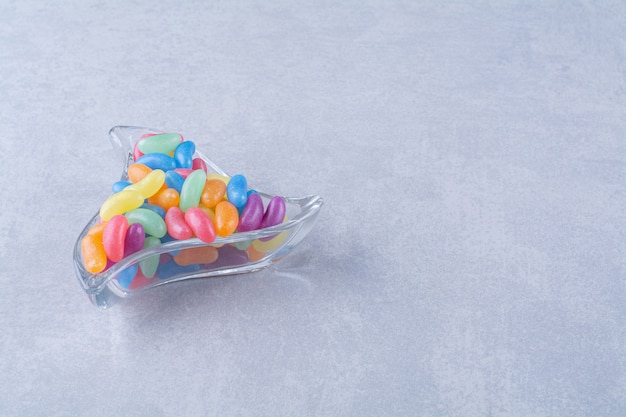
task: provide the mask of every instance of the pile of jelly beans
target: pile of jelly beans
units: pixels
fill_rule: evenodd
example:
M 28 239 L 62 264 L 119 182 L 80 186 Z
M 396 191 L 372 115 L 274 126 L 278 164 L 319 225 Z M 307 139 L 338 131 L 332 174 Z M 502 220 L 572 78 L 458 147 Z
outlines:
M 246 178 L 240 174 L 228 177 L 208 172 L 206 164 L 201 158 L 194 157 L 196 145 L 176 133 L 144 134 L 135 145 L 132 164 L 127 167 L 128 181 L 116 181 L 112 187 L 113 194 L 100 206 L 100 222 L 91 227 L 82 240 L 81 245 L 84 268 L 91 273 L 102 272 L 131 254 L 165 242 L 196 237 L 206 243 L 213 243 L 217 236 L 226 237 L 236 232 L 245 232 L 273 226 L 285 221 L 286 208 L 284 200 L 278 196 L 271 198 L 265 208 L 261 197 L 253 190 L 249 190 Z M 154 277 L 167 278 L 182 272 L 191 272 L 209 264 L 217 266 L 221 257 L 224 264 L 259 260 L 265 255 L 263 250 L 271 249 L 263 239 L 253 242 L 239 242 L 229 247 L 204 246 L 184 249 L 170 254 L 166 253 L 147 258 L 121 272 L 117 278 L 122 287 L 130 288 L 144 284 Z M 248 259 L 240 259 L 242 251 Z

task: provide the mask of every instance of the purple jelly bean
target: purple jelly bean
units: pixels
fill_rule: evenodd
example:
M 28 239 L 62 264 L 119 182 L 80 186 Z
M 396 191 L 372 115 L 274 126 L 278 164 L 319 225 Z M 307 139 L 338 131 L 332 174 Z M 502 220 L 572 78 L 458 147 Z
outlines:
M 174 155 L 174 159 L 176 163 L 176 168 L 185 168 L 190 169 L 193 165 L 193 155 L 196 149 L 195 144 L 191 141 L 184 141 L 179 144 L 176 149 Z
M 139 223 L 133 223 L 128 227 L 124 243 L 124 257 L 128 256 L 144 248 L 145 234 L 144 227 Z
M 286 206 L 284 200 L 280 196 L 276 196 L 271 198 L 269 202 L 260 226 L 261 229 L 273 226 L 282 223 L 284 219 L 286 212 Z
M 258 229 L 263 219 L 263 203 L 261 197 L 255 193 L 249 193 L 246 204 L 239 219 L 238 232 L 245 232 Z

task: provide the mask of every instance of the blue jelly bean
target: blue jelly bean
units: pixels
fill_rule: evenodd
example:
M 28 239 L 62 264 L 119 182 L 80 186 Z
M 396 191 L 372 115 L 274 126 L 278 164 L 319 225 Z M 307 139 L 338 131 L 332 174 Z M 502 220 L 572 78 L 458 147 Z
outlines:
M 172 170 L 176 168 L 176 164 L 174 158 L 168 155 L 160 153 L 149 153 L 151 154 L 146 154 L 138 158 L 134 163 L 142 164 L 147 166 L 153 170 L 160 169 L 166 172 Z
M 116 193 L 123 190 L 124 189 L 128 186 L 132 184 L 131 182 L 127 181 L 120 181 L 122 180 L 115 182 L 112 186 L 112 192 L 115 193 Z
M 137 273 L 138 269 L 138 264 L 128 267 L 118 274 L 117 279 L 118 283 L 122 288 L 127 289 L 131 284 Z
M 157 274 L 160 279 L 167 279 L 179 274 L 185 274 L 198 271 L 200 268 L 200 264 L 194 264 L 182 266 L 178 265 L 173 259 L 157 267 Z
M 245 177 L 241 174 L 237 174 L 232 177 L 229 182 L 227 186 L 227 193 L 228 201 L 232 203 L 235 207 L 240 208 L 244 207 L 247 201 L 247 181 Z
M 185 178 L 176 171 L 167 171 L 165 175 L 165 182 L 167 187 L 174 189 L 180 194 L 185 180 Z
M 196 149 L 195 144 L 191 141 L 184 141 L 179 144 L 176 148 L 174 155 L 174 159 L 176 163 L 176 168 L 182 168 L 191 169 L 193 164 L 193 156 Z
M 160 217 L 165 218 L 166 212 L 161 206 L 153 204 L 145 203 L 139 208 L 143 208 L 151 210 L 157 213 Z

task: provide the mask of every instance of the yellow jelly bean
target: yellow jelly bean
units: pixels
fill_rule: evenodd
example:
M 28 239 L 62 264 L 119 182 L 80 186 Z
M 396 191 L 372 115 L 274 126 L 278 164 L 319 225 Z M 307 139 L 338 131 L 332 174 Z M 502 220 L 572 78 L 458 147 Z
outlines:
M 102 205 L 100 209 L 100 217 L 103 221 L 107 221 L 112 217 L 118 214 L 122 214 L 126 212 L 140 207 L 144 202 L 144 198 L 141 193 L 136 190 L 131 190 L 125 189 L 117 193 L 111 195 Z
M 266 241 L 262 241 L 259 239 L 255 239 L 252 244 L 255 249 L 260 252 L 268 252 L 274 250 L 284 242 L 287 236 L 287 232 L 282 232 L 270 240 Z
M 135 190 L 139 192 L 143 197 L 145 199 L 150 197 L 157 193 L 162 187 L 165 181 L 165 172 L 159 169 L 155 169 L 149 173 L 138 182 L 132 184 L 125 189 L 128 190 Z

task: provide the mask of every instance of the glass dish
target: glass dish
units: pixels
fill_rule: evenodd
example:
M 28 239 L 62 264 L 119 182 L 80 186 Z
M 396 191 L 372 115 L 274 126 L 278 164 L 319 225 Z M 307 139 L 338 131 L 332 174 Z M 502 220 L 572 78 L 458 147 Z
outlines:
M 197 238 L 171 241 L 147 248 L 128 256 L 102 272 L 94 274 L 87 271 L 84 266 L 81 252 L 81 241 L 93 225 L 99 222 L 99 213 L 95 214 L 83 229 L 75 243 L 73 256 L 75 271 L 82 288 L 94 304 L 101 308 L 107 308 L 119 300 L 157 286 L 189 279 L 213 277 L 252 272 L 267 267 L 286 256 L 312 229 L 323 202 L 321 197 L 313 195 L 297 198 L 285 197 L 287 221 L 273 227 L 241 233 L 237 232 L 227 237 L 216 237 L 215 241 L 208 244 Z M 128 180 L 127 168 L 133 163 L 133 149 L 138 140 L 145 134 L 163 132 L 150 128 L 118 126 L 111 129 L 109 133 L 110 139 L 116 154 L 124 160 L 122 180 Z M 134 275 L 140 262 L 154 256 L 158 256 L 161 264 L 154 277 L 148 279 L 140 273 Z M 201 262 L 182 265 L 172 264 L 172 258 L 182 252 L 193 253 L 192 260 Z M 228 176 L 224 171 L 197 150 L 194 156 L 203 159 L 207 165 L 208 172 Z M 258 191 L 265 207 L 273 195 Z

